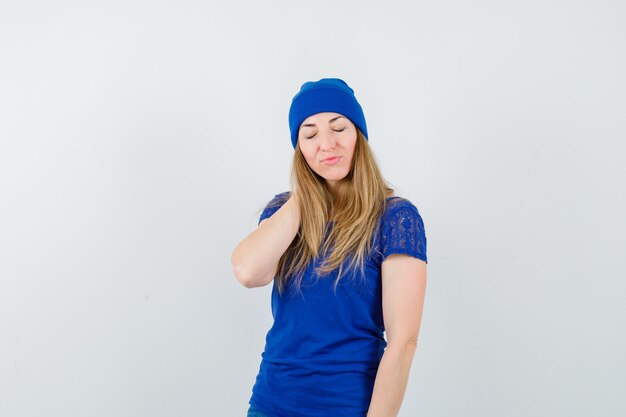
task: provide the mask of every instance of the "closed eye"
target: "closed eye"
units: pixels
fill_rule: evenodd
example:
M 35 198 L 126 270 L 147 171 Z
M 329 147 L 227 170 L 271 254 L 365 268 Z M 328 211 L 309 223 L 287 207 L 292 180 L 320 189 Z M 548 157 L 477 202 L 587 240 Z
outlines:
M 305 136 L 305 139 L 311 139 L 316 136 L 314 135 L 309 137 Z M 333 130 L 336 132 L 341 132 L 345 130 L 345 128 L 340 129 L 342 130 Z

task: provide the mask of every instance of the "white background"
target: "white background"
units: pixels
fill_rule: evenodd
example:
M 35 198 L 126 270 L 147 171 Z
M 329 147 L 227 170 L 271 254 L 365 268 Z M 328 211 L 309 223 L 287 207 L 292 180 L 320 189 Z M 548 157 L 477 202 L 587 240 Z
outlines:
M 626 120 L 626 7 L 622 1 L 365 1 L 269 2 L 153 1 L 1 1 L 0 8 L 0 416 L 162 417 L 244 416 L 271 321 L 270 286 L 249 290 L 235 281 L 229 258 L 234 246 L 256 227 L 261 208 L 276 194 L 287 190 L 292 154 L 287 118 L 290 101 L 305 81 L 337 76 L 350 84 L 365 111 L 371 144 L 386 180 L 421 210 L 428 239 L 428 288 L 419 342 L 400 416 L 626 416 L 626 325 L 624 252 L 626 248 Z

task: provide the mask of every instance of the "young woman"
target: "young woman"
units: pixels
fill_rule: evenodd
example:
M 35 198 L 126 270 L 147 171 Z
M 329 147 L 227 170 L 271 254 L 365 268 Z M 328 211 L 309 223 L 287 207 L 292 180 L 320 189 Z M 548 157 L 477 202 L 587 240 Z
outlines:
M 364 113 L 351 88 L 340 78 L 324 78 L 304 83 L 292 101 L 288 118 L 294 150 L 290 190 L 276 194 L 261 212 L 257 229 L 240 242 L 233 251 L 231 260 L 236 278 L 247 288 L 262 287 L 273 281 L 271 305 L 274 322 L 266 337 L 265 349 L 249 403 L 248 417 L 363 417 L 396 416 L 403 400 L 419 333 L 426 282 L 426 235 L 423 221 L 415 205 L 405 198 L 395 196 L 381 175 L 369 145 Z

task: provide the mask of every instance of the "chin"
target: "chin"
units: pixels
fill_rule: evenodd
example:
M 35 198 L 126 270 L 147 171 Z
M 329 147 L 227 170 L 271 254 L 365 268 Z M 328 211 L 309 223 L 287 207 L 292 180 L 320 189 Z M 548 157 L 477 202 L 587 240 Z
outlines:
M 340 175 L 326 176 L 322 176 L 324 179 L 334 181 L 339 181 L 344 179 L 347 175 L 347 172 L 346 174 Z
M 327 168 L 329 167 L 322 167 L 322 169 L 316 170 L 315 171 L 319 176 L 327 180 L 337 181 L 343 179 L 348 175 L 349 171 L 347 170 L 344 172 L 338 172 L 337 170 L 329 169 Z

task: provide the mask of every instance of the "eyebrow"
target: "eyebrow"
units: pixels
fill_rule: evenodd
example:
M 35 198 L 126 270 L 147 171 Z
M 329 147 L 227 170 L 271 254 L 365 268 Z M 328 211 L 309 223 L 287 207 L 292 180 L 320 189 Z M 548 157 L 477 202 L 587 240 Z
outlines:
M 331 123 L 336 120 L 340 118 L 344 118 L 344 116 L 338 116 L 334 118 L 329 120 L 329 123 Z M 310 124 L 303 124 L 302 127 L 306 127 L 317 126 L 313 123 L 308 123 Z

